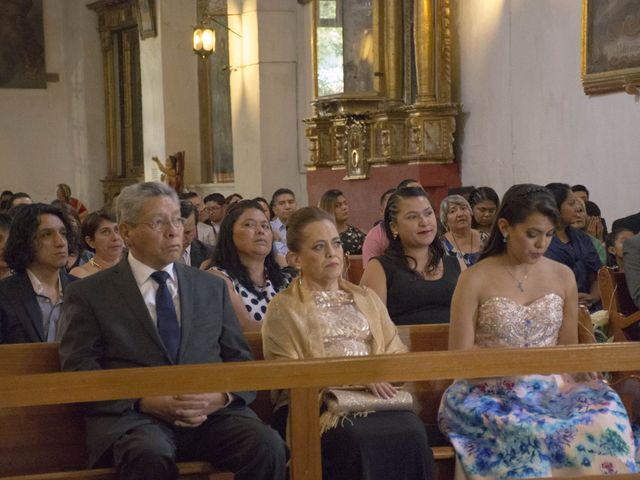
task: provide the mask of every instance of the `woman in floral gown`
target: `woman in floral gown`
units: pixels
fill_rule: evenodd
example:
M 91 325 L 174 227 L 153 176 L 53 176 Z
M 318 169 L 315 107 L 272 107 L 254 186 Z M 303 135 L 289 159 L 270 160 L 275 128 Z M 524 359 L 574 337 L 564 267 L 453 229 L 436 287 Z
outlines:
M 567 374 L 533 375 L 505 378 L 455 381 L 443 395 L 439 416 L 440 428 L 449 438 L 457 453 L 456 478 L 491 479 L 580 476 L 636 472 L 632 434 L 627 414 L 617 394 L 598 379 L 580 383 Z M 551 346 L 577 343 L 577 289 L 574 275 L 569 268 L 543 256 L 553 236 L 558 214 L 554 199 L 545 188 L 533 185 L 516 185 L 506 193 L 488 242 L 479 262 L 461 274 L 452 302 L 449 348 L 456 349 Z

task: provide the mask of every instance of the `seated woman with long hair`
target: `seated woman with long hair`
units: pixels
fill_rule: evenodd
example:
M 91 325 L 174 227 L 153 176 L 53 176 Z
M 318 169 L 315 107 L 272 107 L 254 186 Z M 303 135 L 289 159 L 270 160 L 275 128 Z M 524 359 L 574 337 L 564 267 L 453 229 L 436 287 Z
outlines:
M 427 194 L 422 188 L 406 187 L 397 190 L 388 200 L 384 216 L 384 228 L 389 240 L 389 245 L 384 254 L 371 259 L 366 267 L 360 283 L 374 290 L 387 307 L 391 318 L 396 325 L 435 323 L 449 323 L 450 303 L 460 272 L 464 265 L 458 258 L 446 255 L 437 228 L 436 215 Z
M 216 246 L 210 264 L 209 272 L 222 277 L 227 283 L 233 307 L 244 331 L 260 331 L 262 320 L 266 312 L 268 302 L 281 290 L 289 284 L 290 276 L 283 272 L 275 261 L 272 246 L 273 240 L 271 226 L 260 204 L 253 200 L 240 200 L 230 207 L 221 224 Z
M 319 207 L 334 216 L 336 227 L 339 233 L 344 252 L 353 255 L 358 255 L 362 254 L 362 248 L 366 235 L 359 229 L 347 223 L 349 219 L 350 212 L 348 203 L 341 190 L 333 189 L 324 193 L 319 202 Z
M 626 411 L 617 394 L 601 380 L 580 383 L 569 375 L 556 374 L 455 381 L 443 394 L 439 415 L 440 427 L 453 444 L 458 460 L 456 478 L 485 479 L 569 477 L 636 472 L 632 431 Z M 513 186 L 505 195 L 487 245 L 478 263 L 461 274 L 452 302 L 449 350 L 466 350 L 484 348 L 521 348 L 576 344 L 578 340 L 578 296 L 574 275 L 569 268 L 543 256 L 553 237 L 558 215 L 554 198 L 545 187 L 524 184 Z
M 94 252 L 94 256 L 85 263 L 72 269 L 69 273 L 79 278 L 83 278 L 113 266 L 121 260 L 124 247 L 124 243 L 119 233 L 119 229 L 114 217 L 109 213 L 105 211 L 97 211 L 89 213 L 82 224 L 81 229 L 82 239 L 87 249 Z
M 580 212 L 582 205 L 579 199 L 568 184 L 558 183 L 551 183 L 546 186 L 556 201 L 556 207 L 559 212 L 555 233 L 544 256 L 568 266 L 573 271 L 577 285 L 579 303 L 586 306 L 591 310 L 597 310 L 600 306 L 600 293 L 597 278 L 597 273 L 602 264 L 589 235 L 570 225 L 580 219 Z
M 287 237 L 290 262 L 300 270 L 300 277 L 285 290 L 276 295 L 269 305 L 262 329 L 264 359 L 299 359 L 390 354 L 407 351 L 383 304 L 374 292 L 367 288 L 354 285 L 341 278 L 344 254 L 338 232 L 331 216 L 319 208 L 307 207 L 295 212 L 289 219 Z M 420 480 L 432 478 L 432 456 L 424 426 L 413 411 L 396 409 L 370 412 L 368 407 L 358 412 L 342 416 L 334 422 L 326 422 L 321 437 L 323 480 Z M 275 427 L 283 434 L 288 414 L 288 391 L 275 392 L 276 400 Z M 391 405 L 399 394 L 394 386 L 387 382 L 365 385 L 372 398 L 386 399 Z
M 499 198 L 495 190 L 489 187 L 476 187 L 468 194 L 469 202 L 472 212 L 472 227 L 480 232 L 480 235 L 483 242 L 487 239 L 496 216 L 499 205 Z

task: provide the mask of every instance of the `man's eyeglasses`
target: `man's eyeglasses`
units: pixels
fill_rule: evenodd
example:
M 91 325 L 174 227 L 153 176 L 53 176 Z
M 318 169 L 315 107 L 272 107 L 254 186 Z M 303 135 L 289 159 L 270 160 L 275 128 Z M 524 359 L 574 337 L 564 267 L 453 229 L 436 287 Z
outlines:
M 157 218 L 150 222 L 130 222 L 131 224 L 136 225 L 145 225 L 149 227 L 155 231 L 162 231 L 167 229 L 170 225 L 177 229 L 183 228 L 185 223 L 185 219 L 181 217 L 174 217 L 176 218 L 166 219 Z

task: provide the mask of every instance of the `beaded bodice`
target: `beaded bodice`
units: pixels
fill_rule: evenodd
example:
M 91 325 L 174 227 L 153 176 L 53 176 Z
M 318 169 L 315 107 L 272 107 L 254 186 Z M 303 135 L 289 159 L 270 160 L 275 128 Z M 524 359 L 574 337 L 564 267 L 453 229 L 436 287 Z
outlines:
M 505 297 L 492 297 L 484 301 L 479 307 L 475 338 L 475 345 L 479 347 L 492 348 L 525 347 L 539 347 L 556 345 L 563 318 L 563 299 L 555 293 L 550 293 L 533 301 L 525 306 Z
M 351 295 L 343 290 L 336 291 L 314 291 L 313 295 L 322 329 L 325 352 L 328 357 L 369 355 L 371 351 L 372 336 L 370 330 L 368 321 L 358 309 Z

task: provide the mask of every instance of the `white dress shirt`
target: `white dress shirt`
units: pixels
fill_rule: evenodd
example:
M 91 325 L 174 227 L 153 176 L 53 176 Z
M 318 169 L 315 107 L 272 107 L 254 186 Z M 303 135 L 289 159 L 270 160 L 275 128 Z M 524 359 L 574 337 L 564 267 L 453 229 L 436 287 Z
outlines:
M 128 261 L 141 294 L 154 324 L 157 328 L 156 296 L 158 288 L 158 284 L 151 276 L 156 270 L 141 262 L 135 258 L 130 250 L 128 256 Z M 171 263 L 162 269 L 167 272 L 170 276 L 166 283 L 176 310 L 177 319 L 180 325 L 181 319 L 177 276 L 174 265 L 175 264 Z

